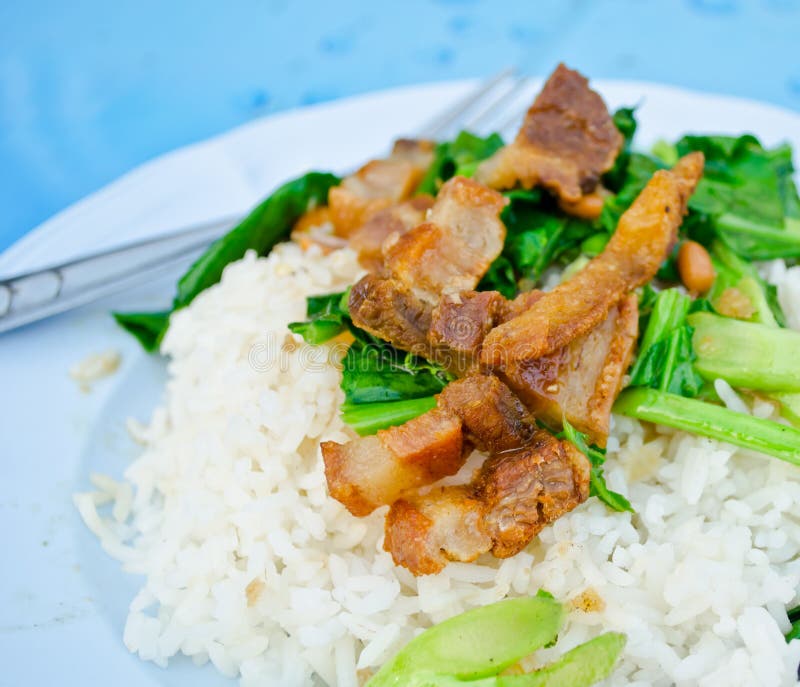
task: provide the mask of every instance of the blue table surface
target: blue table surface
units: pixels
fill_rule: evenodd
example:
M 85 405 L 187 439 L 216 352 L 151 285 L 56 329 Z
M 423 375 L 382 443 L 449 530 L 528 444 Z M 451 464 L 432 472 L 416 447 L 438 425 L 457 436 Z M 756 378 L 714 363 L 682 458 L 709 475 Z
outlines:
M 594 77 L 650 80 L 759 99 L 800 111 L 800 0 L 563 0 L 487 2 L 476 0 L 406 0 L 402 2 L 253 0 L 174 2 L 155 0 L 0 2 L 0 251 L 46 218 L 139 164 L 172 149 L 205 138 L 265 114 L 390 86 L 489 74 L 513 64 L 532 74 L 546 74 L 560 59 Z

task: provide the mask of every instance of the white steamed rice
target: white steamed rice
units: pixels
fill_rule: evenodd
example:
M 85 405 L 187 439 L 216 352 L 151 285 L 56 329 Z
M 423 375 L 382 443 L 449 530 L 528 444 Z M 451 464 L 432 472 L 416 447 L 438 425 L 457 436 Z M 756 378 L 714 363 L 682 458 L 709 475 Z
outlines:
M 785 644 L 786 606 L 794 601 L 800 578 L 800 468 L 713 441 L 666 430 L 653 431 L 630 419 L 615 418 L 606 471 L 610 487 L 628 495 L 637 514 L 615 513 L 593 498 L 548 528 L 523 553 L 503 561 L 486 556 L 474 564 L 451 564 L 440 575 L 414 578 L 382 551 L 383 511 L 357 520 L 327 494 L 318 442 L 349 438 L 337 414 L 341 397 L 338 369 L 324 362 L 326 347 L 315 349 L 288 332 L 286 323 L 305 318 L 305 296 L 341 290 L 360 272 L 349 250 L 326 256 L 285 243 L 263 260 L 251 255 L 227 268 L 222 281 L 174 316 L 162 349 L 171 357 L 165 402 L 146 427 L 131 421 L 131 433 L 146 446 L 120 482 L 93 475 L 96 492 L 75 496 L 81 515 L 109 553 L 147 580 L 131 604 L 123 639 L 130 651 L 163 667 L 178 651 L 240 679 L 240 685 L 357 685 L 421 629 L 471 607 L 546 589 L 572 608 L 556 647 L 538 653 L 527 665 L 535 666 L 608 629 L 628 633 L 623 660 L 606 685 L 659 686 L 795 685 L 800 641 Z M 800 328 L 800 270 L 775 261 L 764 270 L 779 285 L 781 301 L 792 325 Z M 770 404 L 748 401 L 721 385 L 720 396 L 763 417 L 774 412 Z

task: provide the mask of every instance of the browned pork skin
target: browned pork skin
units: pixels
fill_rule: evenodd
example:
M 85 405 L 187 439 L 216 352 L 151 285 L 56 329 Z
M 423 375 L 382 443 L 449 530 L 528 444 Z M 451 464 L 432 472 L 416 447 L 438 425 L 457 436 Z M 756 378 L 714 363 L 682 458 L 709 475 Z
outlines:
M 535 416 L 553 428 L 560 428 L 564 417 L 580 431 L 588 434 L 592 443 L 605 447 L 608 435 L 611 409 L 631 360 L 638 333 L 638 305 L 636 295 L 630 294 L 614 306 L 601 324 L 554 353 L 534 360 L 512 363 L 505 369 L 499 372 L 500 376 Z
M 441 363 L 458 374 L 463 374 L 473 366 L 474 349 L 467 355 L 460 355 L 456 349 L 443 351 L 450 361 L 441 359 L 439 340 L 428 336 L 436 306 L 441 299 L 458 299 L 459 292 L 472 290 L 501 250 L 505 236 L 505 228 L 499 216 L 507 201 L 498 193 L 462 177 L 455 177 L 443 185 L 429 214 L 429 220 L 404 233 L 392 232 L 383 244 L 384 262 L 381 276 L 367 275 L 352 288 L 349 303 L 350 314 L 356 326 L 397 346 Z
M 401 203 L 386 208 L 375 213 L 361 226 L 357 228 L 350 234 L 349 241 L 350 246 L 358 255 L 359 263 L 372 273 L 382 274 L 384 258 L 382 247 L 387 238 L 393 234 L 400 236 L 424 221 L 427 212 L 432 206 L 435 200 L 431 195 L 423 194 Z
M 379 506 L 392 503 L 405 491 L 433 483 L 443 477 L 454 474 L 460 469 L 473 443 L 484 450 L 506 450 L 525 445 L 533 434 L 534 424 L 528 412 L 505 385 L 495 377 L 476 375 L 452 382 L 438 398 L 438 407 L 400 426 L 380 431 L 374 436 L 360 437 L 344 445 L 333 442 L 323 442 L 322 452 L 330 494 L 357 516 L 367 515 Z
M 602 173 L 611 168 L 624 142 L 601 97 L 589 88 L 587 79 L 561 63 L 553 73 L 527 113 L 521 128 L 514 142 L 500 150 L 478 167 L 475 178 L 493 188 L 507 189 L 519 184 L 528 189 L 539 184 L 551 191 L 559 198 L 566 212 L 574 211 L 579 216 L 598 216 L 601 205 L 593 202 L 581 203 L 582 197 L 596 191 Z
M 497 453 L 522 447 L 530 442 L 536 427 L 534 420 L 516 395 L 494 375 L 474 374 L 448 384 L 438 397 L 437 406 L 448 411 L 461 418 L 466 438 L 479 449 L 489 453 Z
M 455 414 L 436 408 L 402 425 L 379 431 L 376 435 L 361 437 L 342 445 L 332 441 L 322 442 L 321 447 L 330 494 L 344 505 L 354 516 L 365 516 L 381 505 L 391 503 L 405 491 L 431 483 L 457 472 L 463 464 L 469 448 L 464 442 L 461 420 Z
M 396 142 L 389 158 L 370 161 L 353 174 L 345 178 L 339 186 L 331 188 L 328 197 L 329 215 L 338 236 L 348 237 L 379 211 L 410 197 L 432 161 L 434 145 L 432 141 L 417 141 L 402 139 Z
M 443 294 L 473 290 L 502 249 L 506 231 L 499 215 L 509 201 L 498 193 L 470 179 L 455 176 L 442 186 L 428 215 L 428 221 L 399 236 L 393 234 L 383 246 L 385 268 L 388 275 L 425 302 L 436 304 Z
M 481 355 L 481 363 L 498 369 L 513 362 L 531 360 L 550 354 L 590 331 L 606 318 L 609 311 L 625 294 L 652 279 L 673 245 L 686 208 L 686 204 L 702 174 L 703 158 L 702 153 L 692 153 L 683 158 L 670 170 L 658 171 L 622 217 L 615 232 L 604 251 L 573 277 L 546 294 L 522 315 L 492 330 L 485 339 Z
M 440 571 L 452 560 L 468 562 L 489 551 L 498 557 L 508 557 L 520 552 L 545 526 L 588 499 L 590 468 L 587 459 L 569 442 L 559 440 L 543 430 L 537 430 L 530 445 L 523 448 L 498 454 L 488 459 L 470 485 L 439 488 L 428 494 L 398 500 L 392 506 L 386 518 L 384 548 L 392 554 L 394 562 L 407 568 L 416 575 L 433 574 Z

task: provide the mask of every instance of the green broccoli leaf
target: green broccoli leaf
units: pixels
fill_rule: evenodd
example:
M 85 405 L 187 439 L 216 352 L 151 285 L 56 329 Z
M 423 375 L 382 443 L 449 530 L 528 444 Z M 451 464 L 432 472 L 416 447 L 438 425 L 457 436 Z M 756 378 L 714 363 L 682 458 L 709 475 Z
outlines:
M 147 353 L 157 352 L 168 327 L 170 311 L 160 311 L 158 312 L 128 313 L 113 312 L 113 316 L 117 323 L 137 339 Z
M 307 297 L 307 321 L 289 323 L 289 330 L 300 335 L 306 342 L 312 344 L 320 344 L 333 338 L 348 329 L 352 324 L 350 320 L 347 306 L 349 295 L 349 289 L 343 292 L 317 296 Z
M 469 177 L 474 174 L 477 163 L 489 157 L 504 145 L 502 137 L 495 132 L 484 138 L 463 130 L 452 141 L 440 143 L 436 146 L 433 160 L 416 191 L 419 194 L 425 193 L 435 195 L 443 183 L 456 174 Z
M 745 135 L 740 137 L 720 136 L 684 136 L 676 145 L 678 155 L 684 155 L 693 151 L 702 151 L 706 160 L 704 175 L 689 202 L 691 213 L 685 224 L 691 237 L 708 246 L 716 236 L 739 255 L 749 260 L 800 257 L 800 222 L 796 221 L 800 211 L 797 190 L 794 182 L 790 146 L 781 146 L 771 150 L 765 149 L 754 136 Z
M 579 431 L 563 417 L 563 431 L 558 437 L 569 441 L 588 458 L 591 465 L 590 480 L 590 495 L 596 496 L 613 510 L 620 512 L 625 511 L 634 512 L 632 506 L 626 497 L 609 489 L 605 481 L 603 473 L 603 467 L 606 457 L 605 450 L 588 443 L 588 437 Z

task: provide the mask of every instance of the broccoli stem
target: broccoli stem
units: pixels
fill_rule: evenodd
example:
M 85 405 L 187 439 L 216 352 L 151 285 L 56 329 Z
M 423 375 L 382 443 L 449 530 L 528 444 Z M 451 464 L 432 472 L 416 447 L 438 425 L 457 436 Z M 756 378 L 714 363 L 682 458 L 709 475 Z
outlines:
M 800 430 L 769 420 L 758 418 L 705 402 L 645 388 L 625 390 L 618 398 L 614 406 L 614 412 L 624 415 L 686 431 L 764 453 L 793 464 L 800 466 Z
M 695 367 L 702 376 L 711 380 L 722 378 L 734 386 L 759 391 L 800 391 L 800 333 L 756 323 L 737 320 L 699 311 L 688 316 L 687 320 L 694 329 L 693 346 L 696 354 Z
M 436 406 L 435 396 L 425 397 L 407 400 L 358 404 L 343 404 L 342 409 L 342 419 L 361 436 L 370 435 L 382 429 L 404 423 L 430 410 Z

